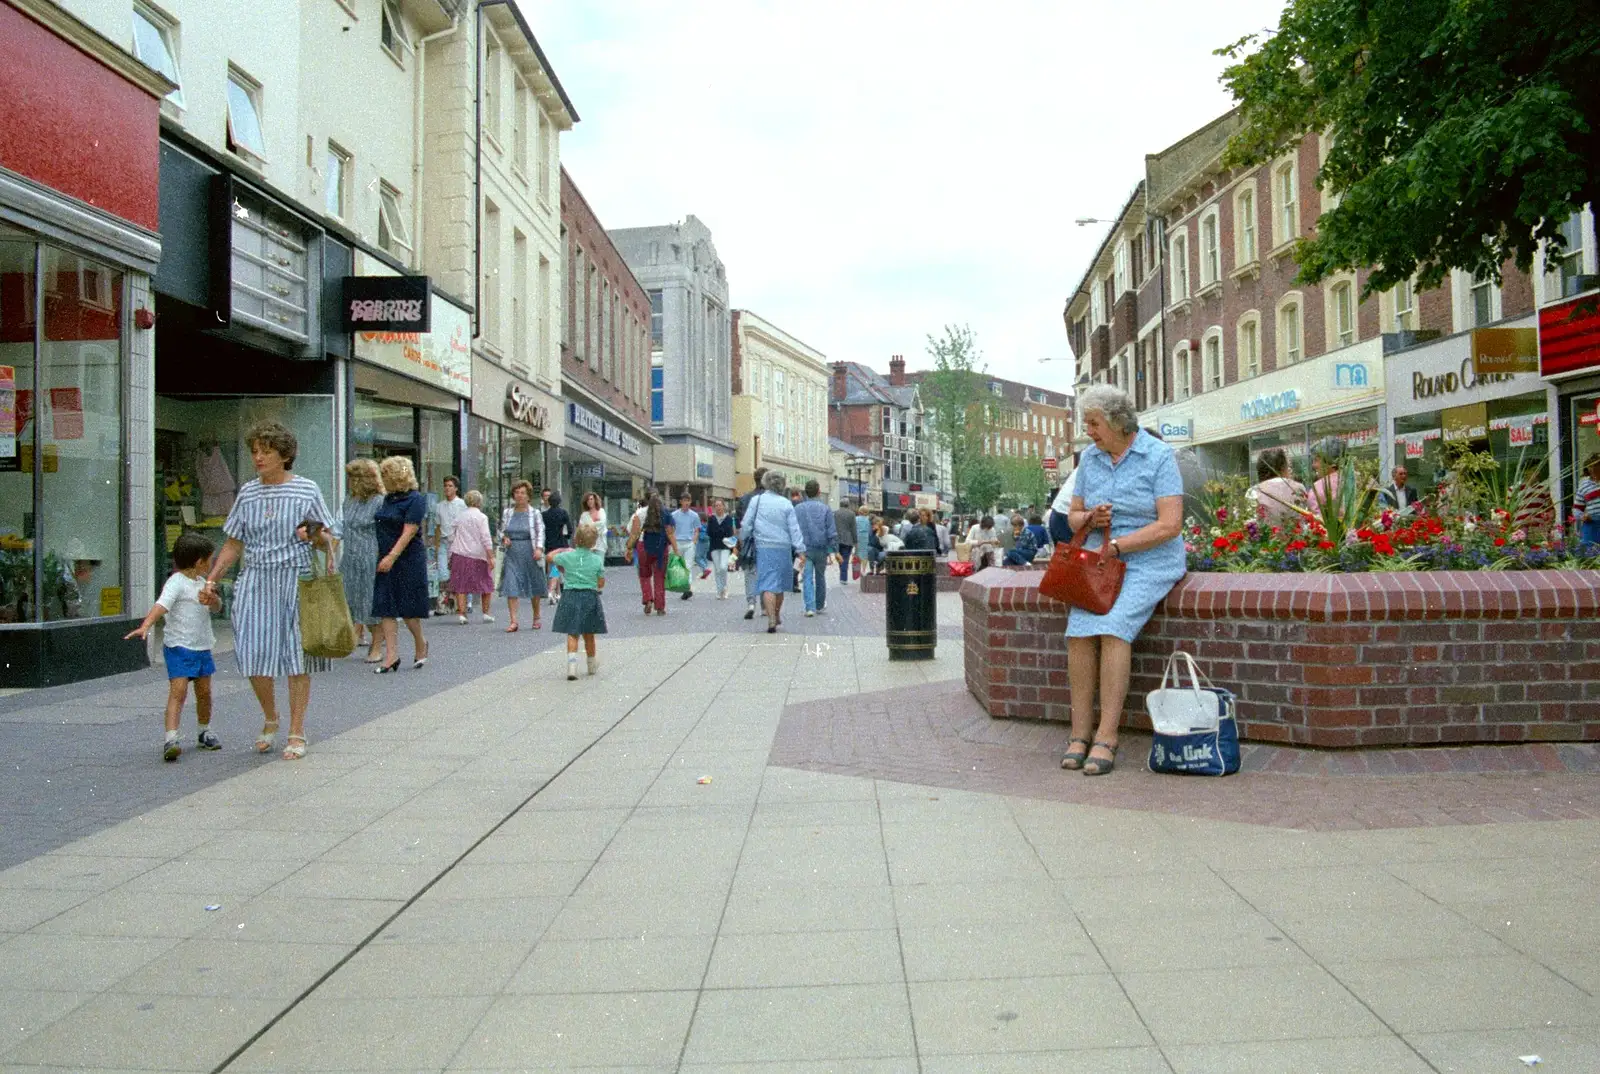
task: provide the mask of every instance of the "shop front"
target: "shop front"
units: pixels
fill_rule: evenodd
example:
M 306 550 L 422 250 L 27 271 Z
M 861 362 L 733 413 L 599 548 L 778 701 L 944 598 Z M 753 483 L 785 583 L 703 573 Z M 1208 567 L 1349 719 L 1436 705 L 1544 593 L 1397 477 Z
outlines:
M 563 385 L 570 398 L 564 402 L 566 443 L 562 453 L 566 474 L 566 484 L 572 504 L 580 503 L 585 492 L 599 493 L 610 524 L 606 535 L 606 555 L 619 558 L 625 536 L 622 525 L 631 516 L 634 506 L 652 482 L 653 449 L 658 440 L 645 429 L 624 421 L 617 413 L 586 394 L 571 380 Z
M 277 421 L 293 431 L 299 446 L 292 470 L 316 483 L 335 512 L 342 497 L 345 368 L 350 342 L 336 314 L 343 279 L 351 270 L 351 249 L 272 192 L 229 170 L 231 164 L 174 131 L 161 144 L 161 218 L 165 254 L 154 279 L 156 352 L 153 424 L 152 541 L 156 578 L 171 573 L 171 550 L 182 532 L 197 531 L 219 547 L 225 538 L 222 528 L 238 488 L 254 477 L 247 434 L 260 422 Z M 232 580 L 223 579 L 220 623 L 227 623 L 232 611 Z
M 1451 445 L 1490 453 L 1499 461 L 1504 479 L 1543 470 L 1553 453 L 1550 416 L 1555 411 L 1553 394 L 1537 374 L 1537 338 L 1532 317 L 1503 326 L 1473 330 L 1390 355 L 1386 363 L 1387 405 L 1391 424 L 1392 466 L 1406 466 L 1411 484 L 1423 495 L 1433 492 L 1445 477 Z
M 379 459 L 396 454 L 411 459 L 421 491 L 432 500 L 442 494 L 444 477 L 461 474 L 463 413 L 472 385 L 471 316 L 467 308 L 432 289 L 426 277 L 402 276 L 380 260 L 357 250 L 355 257 L 356 276 L 344 283 L 344 310 L 353 353 L 347 448 L 350 457 Z
M 1201 480 L 1242 474 L 1254 479 L 1256 461 L 1269 448 L 1282 448 L 1296 471 L 1308 471 L 1312 446 L 1329 436 L 1342 442 L 1348 458 L 1379 460 L 1382 454 L 1380 430 L 1383 412 L 1385 356 L 1381 337 L 1348 347 L 1141 414 L 1141 426 L 1160 431 L 1171 443 L 1193 449 L 1196 473 Z
M 1570 504 L 1582 464 L 1600 450 L 1600 295 L 1592 293 L 1549 306 L 1539 311 L 1539 371 L 1555 393 L 1559 432 L 1551 468 L 1560 478 L 1556 492 L 1558 502 Z
M 686 492 L 696 505 L 703 505 L 715 498 L 731 499 L 734 495 L 736 462 L 734 453 L 730 447 L 691 436 L 675 436 L 655 448 L 653 460 L 656 484 L 666 497 L 673 499 Z
M 121 639 L 153 598 L 153 574 L 145 535 L 149 529 L 149 376 L 153 342 L 150 278 L 160 260 L 158 106 L 173 86 L 70 17 L 46 4 L 32 17 L 0 3 L 0 109 L 9 137 L 0 137 L 0 687 L 38 687 L 147 667 L 146 648 Z
M 502 511 L 512 504 L 511 489 L 519 479 L 531 482 L 536 496 L 545 489 L 561 490 L 560 447 L 564 439 L 560 416 L 561 402 L 556 397 L 477 354 L 472 354 L 472 394 L 467 475 L 468 485 L 484 494 L 484 509 L 494 530 L 498 531 Z

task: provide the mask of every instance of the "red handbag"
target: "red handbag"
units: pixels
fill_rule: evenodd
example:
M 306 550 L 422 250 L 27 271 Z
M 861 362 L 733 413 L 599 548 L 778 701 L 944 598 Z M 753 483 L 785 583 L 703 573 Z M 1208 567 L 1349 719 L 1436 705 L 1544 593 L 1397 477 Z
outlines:
M 1121 558 L 1109 556 L 1110 529 L 1107 525 L 1104 529 L 1104 542 L 1099 550 L 1090 550 L 1082 547 L 1089 527 L 1078 530 L 1069 543 L 1057 543 L 1039 588 L 1039 594 L 1095 614 L 1105 614 L 1110 611 L 1120 592 L 1126 568 Z
M 950 576 L 959 578 L 971 576 L 974 572 L 974 564 L 967 561 L 951 561 L 948 565 Z
M 851 556 L 851 571 L 853 580 L 859 580 L 861 576 L 861 560 L 859 556 Z

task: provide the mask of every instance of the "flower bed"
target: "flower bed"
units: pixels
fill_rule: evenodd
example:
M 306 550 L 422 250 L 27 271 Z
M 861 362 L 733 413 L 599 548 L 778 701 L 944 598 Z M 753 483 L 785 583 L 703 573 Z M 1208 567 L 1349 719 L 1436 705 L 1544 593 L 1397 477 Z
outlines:
M 1148 727 L 1143 695 L 1157 684 L 1165 659 L 1177 647 L 1193 653 L 1212 681 L 1237 693 L 1242 734 L 1251 739 L 1327 747 L 1477 742 L 1600 740 L 1600 570 L 1452 571 L 1353 573 L 1193 573 L 1172 590 L 1134 646 L 1134 673 L 1124 717 L 1129 726 Z M 1037 594 L 1040 573 L 990 568 L 962 586 L 966 683 L 993 717 L 1068 720 L 1070 699 L 1065 638 L 1067 607 Z

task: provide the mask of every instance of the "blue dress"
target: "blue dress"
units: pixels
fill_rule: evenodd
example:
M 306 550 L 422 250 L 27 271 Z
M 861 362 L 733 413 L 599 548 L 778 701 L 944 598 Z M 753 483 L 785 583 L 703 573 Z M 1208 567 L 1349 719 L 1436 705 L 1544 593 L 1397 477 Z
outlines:
M 426 618 L 430 615 L 427 562 L 422 539 L 421 526 L 427 515 L 427 500 L 415 491 L 388 493 L 374 516 L 374 524 L 380 559 L 388 554 L 398 542 L 405 524 L 417 525 L 418 529 L 387 572 L 378 572 L 375 577 L 371 614 L 376 618 L 415 619 Z
M 1123 537 L 1156 521 L 1156 500 L 1161 497 L 1184 495 L 1174 449 L 1141 429 L 1119 464 L 1114 465 L 1109 455 L 1092 445 L 1083 450 L 1077 472 L 1076 493 L 1087 509 L 1108 502 L 1112 507 L 1112 538 Z M 1131 644 L 1152 616 L 1155 607 L 1186 573 L 1186 556 L 1181 534 L 1156 547 L 1124 555 L 1126 570 L 1119 597 L 1109 613 L 1100 616 L 1076 607 L 1070 610 L 1066 637 L 1114 636 Z M 1084 540 L 1085 548 L 1099 549 L 1104 531 L 1094 531 Z

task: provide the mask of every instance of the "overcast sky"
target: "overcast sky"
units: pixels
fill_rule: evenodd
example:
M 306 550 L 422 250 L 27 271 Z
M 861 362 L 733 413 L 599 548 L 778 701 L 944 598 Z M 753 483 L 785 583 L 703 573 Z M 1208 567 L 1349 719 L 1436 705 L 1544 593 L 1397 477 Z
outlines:
M 1060 390 L 1070 383 L 1069 356 L 1060 313 L 1107 229 L 1074 226 L 1074 218 L 1114 216 L 1142 175 L 1144 154 L 1163 148 L 1230 108 L 1213 48 L 1275 25 L 1283 0 L 1114 0 L 1108 3 L 1015 2 L 832 2 L 518 0 L 582 119 L 561 141 L 561 158 L 607 228 L 667 223 L 692 213 L 709 225 L 728 274 L 733 306 L 750 309 L 834 359 L 856 360 L 886 371 L 890 354 L 905 354 L 911 369 L 927 367 L 926 337 L 946 323 L 971 324 L 992 373 Z

